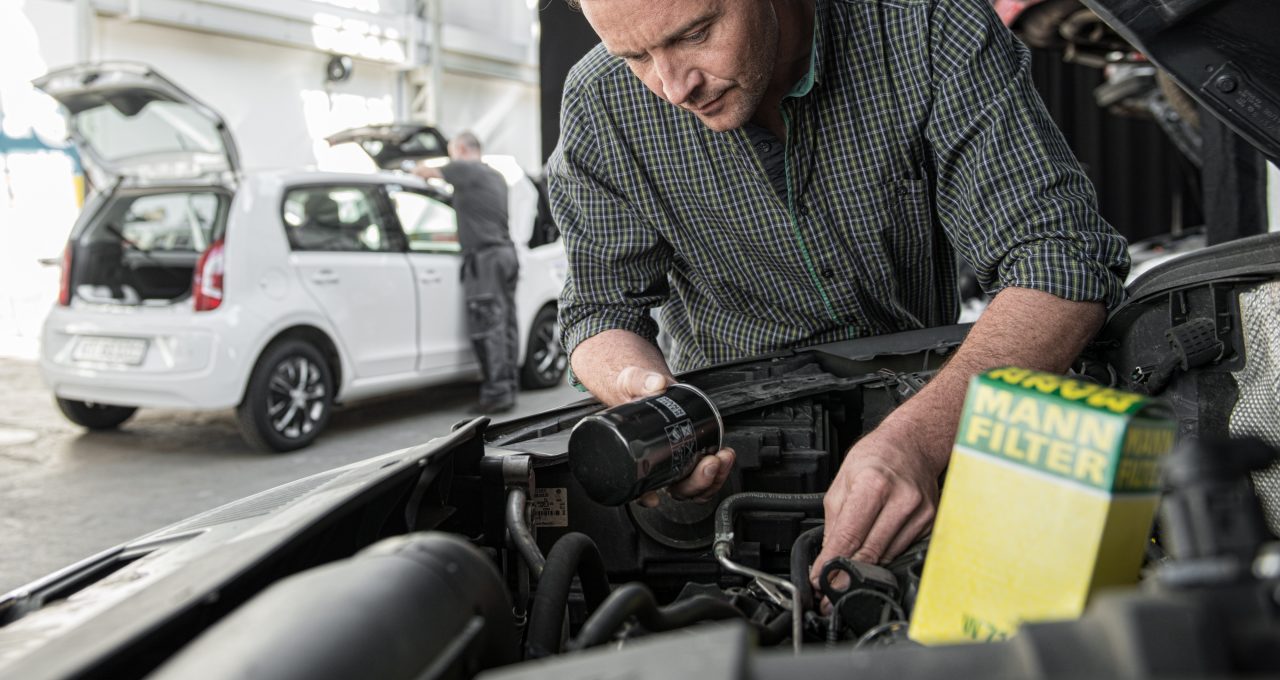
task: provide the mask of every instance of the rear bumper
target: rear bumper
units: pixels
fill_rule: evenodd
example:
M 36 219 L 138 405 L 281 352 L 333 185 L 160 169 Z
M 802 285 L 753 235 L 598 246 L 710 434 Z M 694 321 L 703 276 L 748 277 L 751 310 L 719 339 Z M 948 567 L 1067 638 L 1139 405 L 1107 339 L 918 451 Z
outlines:
M 254 337 L 234 308 L 201 314 L 140 310 L 90 310 L 55 307 L 48 316 L 43 330 L 40 366 L 45 382 L 57 397 L 106 404 L 152 408 L 219 409 L 232 407 L 240 402 L 254 355 L 247 347 L 238 346 L 237 338 Z M 137 365 L 77 359 L 77 346 L 90 338 L 123 338 L 146 341 L 146 352 Z

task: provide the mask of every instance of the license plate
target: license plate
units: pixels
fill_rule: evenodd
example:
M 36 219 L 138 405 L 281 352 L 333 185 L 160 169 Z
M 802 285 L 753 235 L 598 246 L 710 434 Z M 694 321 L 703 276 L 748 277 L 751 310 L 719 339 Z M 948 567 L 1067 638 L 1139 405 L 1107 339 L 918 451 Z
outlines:
M 146 353 L 147 343 L 146 339 L 128 338 L 96 337 L 80 337 L 72 353 L 73 360 L 82 361 L 114 363 L 133 365 L 141 364 Z

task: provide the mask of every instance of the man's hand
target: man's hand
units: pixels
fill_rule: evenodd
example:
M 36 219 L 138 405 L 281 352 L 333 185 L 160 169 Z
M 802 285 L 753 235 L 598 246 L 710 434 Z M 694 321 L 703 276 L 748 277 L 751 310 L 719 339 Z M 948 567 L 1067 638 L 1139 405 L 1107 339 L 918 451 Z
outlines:
M 816 584 L 822 567 L 831 559 L 851 556 L 855 560 L 876 564 L 890 559 L 903 551 L 929 527 L 935 515 L 939 494 L 938 480 L 941 470 L 939 462 L 917 446 L 910 432 L 891 422 L 887 422 L 852 446 L 824 498 L 826 525 L 822 549 L 813 566 L 810 579 Z
M 903 404 L 849 451 L 824 499 L 825 527 L 823 547 L 809 574 L 815 586 L 825 562 L 840 556 L 868 562 L 887 562 L 909 547 L 931 524 L 938 502 L 937 479 L 948 462 L 969 380 L 973 375 L 992 368 L 1011 365 L 1060 373 L 1066 370 L 1106 318 L 1101 303 L 1068 301 L 1037 290 L 1009 287 L 996 296 L 954 357 L 920 393 Z
M 421 163 L 412 168 L 412 174 L 424 179 L 439 179 L 443 180 L 443 175 L 439 169 L 435 167 L 431 167 Z
M 672 497 L 681 500 L 693 500 L 704 502 L 712 499 L 727 480 L 734 462 L 735 455 L 732 449 L 723 449 L 713 455 L 707 456 L 700 461 L 689 476 L 670 485 L 666 490 Z M 621 370 L 616 377 L 615 394 L 624 397 L 623 402 L 660 394 L 676 381 L 671 376 L 635 366 L 630 366 Z M 647 507 L 656 507 L 659 502 L 658 492 L 649 492 L 640 499 L 640 503 Z
M 662 393 L 671 384 L 676 382 L 657 347 L 637 334 L 623 330 L 607 330 L 581 342 L 571 356 L 574 374 L 607 407 Z M 668 486 L 666 490 L 675 499 L 706 501 L 714 497 L 729 476 L 734 460 L 734 452 L 730 449 L 723 449 L 715 454 L 704 457 L 688 477 Z M 651 508 L 658 504 L 658 494 L 651 492 L 640 499 L 641 504 Z

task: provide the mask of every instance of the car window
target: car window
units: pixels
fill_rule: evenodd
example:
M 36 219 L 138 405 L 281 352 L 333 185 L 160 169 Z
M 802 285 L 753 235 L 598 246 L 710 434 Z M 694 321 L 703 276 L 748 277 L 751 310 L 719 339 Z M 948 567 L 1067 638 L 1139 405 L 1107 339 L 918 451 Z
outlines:
M 447 153 L 444 146 L 436 136 L 426 131 L 418 131 L 400 144 L 400 149 L 403 154 L 410 156 L 425 156 L 430 155 L 443 156 Z
M 125 246 L 132 249 L 151 252 L 203 252 L 218 236 L 220 197 L 214 192 L 178 192 L 140 196 L 117 204 L 113 209 L 118 216 L 104 222 L 106 232 L 119 231 L 113 234 L 102 234 L 102 238 L 122 241 Z
M 282 216 L 289 242 L 294 251 L 385 252 L 396 250 L 396 246 L 388 237 L 378 212 L 371 187 L 329 187 L 300 188 L 289 191 L 284 202 Z
M 457 221 L 455 211 L 449 206 L 426 195 L 404 189 L 392 185 L 388 190 L 398 218 L 406 236 L 410 251 L 456 253 L 460 251 L 457 232 Z
M 178 153 L 200 162 L 205 155 L 221 159 L 225 153 L 223 140 L 214 122 L 188 104 L 161 100 L 146 101 L 140 110 L 130 110 L 126 105 L 137 105 L 126 98 L 108 98 L 104 104 L 81 112 L 76 116 L 76 125 L 96 154 L 110 162 L 121 162 Z

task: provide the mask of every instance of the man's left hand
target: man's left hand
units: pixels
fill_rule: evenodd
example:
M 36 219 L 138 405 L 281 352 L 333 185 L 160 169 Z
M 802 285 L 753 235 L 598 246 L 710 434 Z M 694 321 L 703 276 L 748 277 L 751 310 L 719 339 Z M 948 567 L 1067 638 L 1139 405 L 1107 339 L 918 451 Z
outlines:
M 855 560 L 871 563 L 886 562 L 902 552 L 930 526 L 936 512 L 939 495 L 938 479 L 941 469 L 932 457 L 914 445 L 914 437 L 905 431 L 906 426 L 887 422 L 854 445 L 846 456 L 823 500 L 827 532 L 824 537 L 822 550 L 812 566 L 811 579 L 816 585 L 822 566 L 835 557 L 850 556 Z
M 997 294 L 955 355 L 921 392 L 899 407 L 849 451 L 825 497 L 825 533 L 823 547 L 809 574 L 815 585 L 826 561 L 842 556 L 873 563 L 886 562 L 907 549 L 932 523 L 939 500 L 938 477 L 947 466 L 969 380 L 974 375 L 994 367 L 1012 365 L 1060 373 L 1065 370 L 1101 325 L 1106 313 L 1102 303 L 1068 301 L 1037 290 L 1009 287 Z

